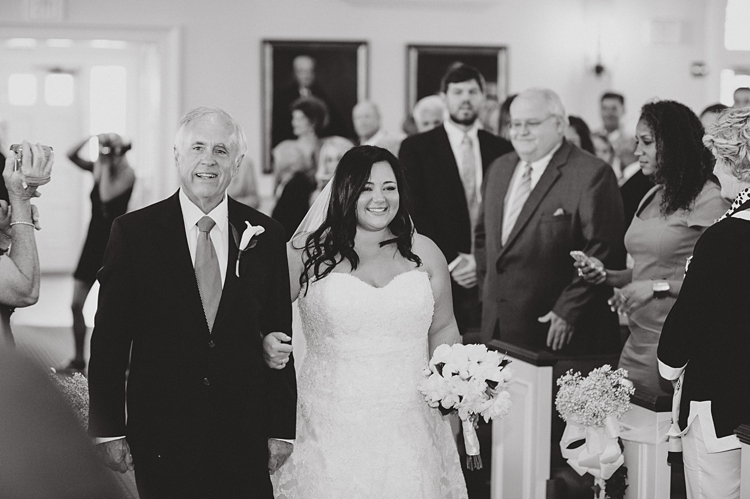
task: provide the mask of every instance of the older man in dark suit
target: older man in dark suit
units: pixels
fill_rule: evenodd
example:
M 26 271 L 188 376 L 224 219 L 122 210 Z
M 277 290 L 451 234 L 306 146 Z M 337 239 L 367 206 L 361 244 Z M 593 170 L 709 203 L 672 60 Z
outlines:
M 175 141 L 175 159 L 182 187 L 170 198 L 115 220 L 99 278 L 101 285 L 95 328 L 92 336 L 89 374 L 90 394 L 90 433 L 99 441 L 98 450 L 106 465 L 123 472 L 134 465 L 140 498 L 177 498 L 234 497 L 273 499 L 269 475 L 288 457 L 293 444 L 282 440 L 295 438 L 296 385 L 292 360 L 284 369 L 270 370 L 263 361 L 262 336 L 276 331 L 291 335 L 291 310 L 284 232 L 276 221 L 227 197 L 226 189 L 238 169 L 247 146 L 243 130 L 226 112 L 217 108 L 196 108 L 182 119 Z
M 479 326 L 480 318 L 475 261 L 472 250 L 472 232 L 478 216 L 484 170 L 497 158 L 513 149 L 509 142 L 480 129 L 477 117 L 484 100 L 485 82 L 480 72 L 474 67 L 459 63 L 450 67 L 441 82 L 441 90 L 449 115 L 442 125 L 426 132 L 409 137 L 402 143 L 399 156 L 406 169 L 408 185 L 413 196 L 414 208 L 412 214 L 416 228 L 419 232 L 435 241 L 447 259 L 451 273 L 455 316 L 462 334 L 469 328 Z
M 550 90 L 531 89 L 520 94 L 511 105 L 511 140 L 516 152 L 500 157 L 488 170 L 483 189 L 483 203 L 475 239 L 477 267 L 483 294 L 482 338 L 485 342 L 494 338 L 534 348 L 548 348 L 572 355 L 615 352 L 618 347 L 618 320 L 606 303 L 608 290 L 588 285 L 576 274 L 569 251 L 580 250 L 601 260 L 607 268 L 620 268 L 624 262 L 623 234 L 624 226 L 623 209 L 615 175 L 606 163 L 564 140 L 567 117 L 559 97 Z

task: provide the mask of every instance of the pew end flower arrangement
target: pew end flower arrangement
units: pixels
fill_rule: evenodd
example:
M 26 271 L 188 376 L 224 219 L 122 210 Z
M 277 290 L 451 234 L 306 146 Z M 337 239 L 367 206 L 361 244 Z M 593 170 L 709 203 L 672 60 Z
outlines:
M 425 378 L 419 388 L 429 406 L 440 410 L 443 415 L 456 414 L 461 418 L 467 453 L 467 466 L 470 470 L 483 468 L 476 430 L 480 417 L 487 421 L 500 419 L 509 413 L 511 402 L 507 387 L 512 377 L 511 371 L 505 367 L 511 362 L 497 351 L 489 351 L 484 345 L 476 344 L 444 344 L 437 347 L 424 373 Z
M 84 429 L 88 429 L 89 409 L 89 395 L 87 378 L 77 371 L 71 376 L 61 375 L 51 368 L 50 378 L 51 377 L 54 385 L 58 388 L 76 416 L 79 422 Z
M 620 438 L 620 419 L 630 408 L 630 398 L 635 390 L 631 382 L 626 379 L 627 371 L 623 369 L 612 370 L 608 364 L 591 371 L 585 378 L 580 373 L 570 370 L 557 380 L 558 392 L 555 403 L 559 415 L 567 424 L 560 445 L 563 456 L 574 470 L 581 476 L 588 472 L 595 477 L 595 497 L 599 498 L 618 499 L 624 497 L 624 492 L 627 487 L 627 469 L 624 465 L 624 460 Z

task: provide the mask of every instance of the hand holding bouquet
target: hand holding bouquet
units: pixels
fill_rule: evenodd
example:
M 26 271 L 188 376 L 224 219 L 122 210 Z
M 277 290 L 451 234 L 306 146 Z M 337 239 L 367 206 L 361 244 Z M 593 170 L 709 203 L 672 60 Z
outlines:
M 471 469 L 481 469 L 482 465 L 476 433 L 479 417 L 483 417 L 486 422 L 504 417 L 512 406 L 507 388 L 513 374 L 505 367 L 511 362 L 496 351 L 488 351 L 484 345 L 474 344 L 455 344 L 451 346 L 444 344 L 435 349 L 433 356 L 424 372 L 426 378 L 419 388 L 430 407 L 438 408 L 443 414 L 457 413 L 462 422 L 467 452 L 467 466 Z

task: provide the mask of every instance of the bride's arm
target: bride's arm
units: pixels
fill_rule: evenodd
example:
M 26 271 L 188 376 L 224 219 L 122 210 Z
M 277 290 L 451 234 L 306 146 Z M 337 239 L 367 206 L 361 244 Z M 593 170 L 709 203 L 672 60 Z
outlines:
M 293 303 L 297 298 L 300 292 L 301 287 L 300 282 L 300 277 L 304 270 L 304 266 L 302 258 L 302 249 L 300 244 L 293 244 L 293 240 L 287 243 L 287 255 L 289 268 L 290 290 L 290 299 Z
M 440 250 L 429 238 L 416 234 L 413 251 L 421 258 L 424 266 L 429 275 L 435 304 L 432 322 L 429 331 L 429 352 L 430 358 L 436 347 L 443 343 L 451 345 L 460 341 L 460 335 L 454 315 L 453 308 L 450 275 L 445 258 Z

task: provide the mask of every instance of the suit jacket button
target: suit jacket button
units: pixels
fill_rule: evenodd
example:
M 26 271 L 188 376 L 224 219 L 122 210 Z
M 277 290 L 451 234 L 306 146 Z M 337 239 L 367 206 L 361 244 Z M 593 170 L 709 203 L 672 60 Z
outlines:
M 204 378 L 203 383 L 204 381 L 204 385 L 208 386 L 210 383 L 209 384 L 209 380 L 208 378 Z
M 209 343 L 209 347 L 213 348 L 214 346 L 215 348 L 215 342 L 212 340 L 210 340 Z

